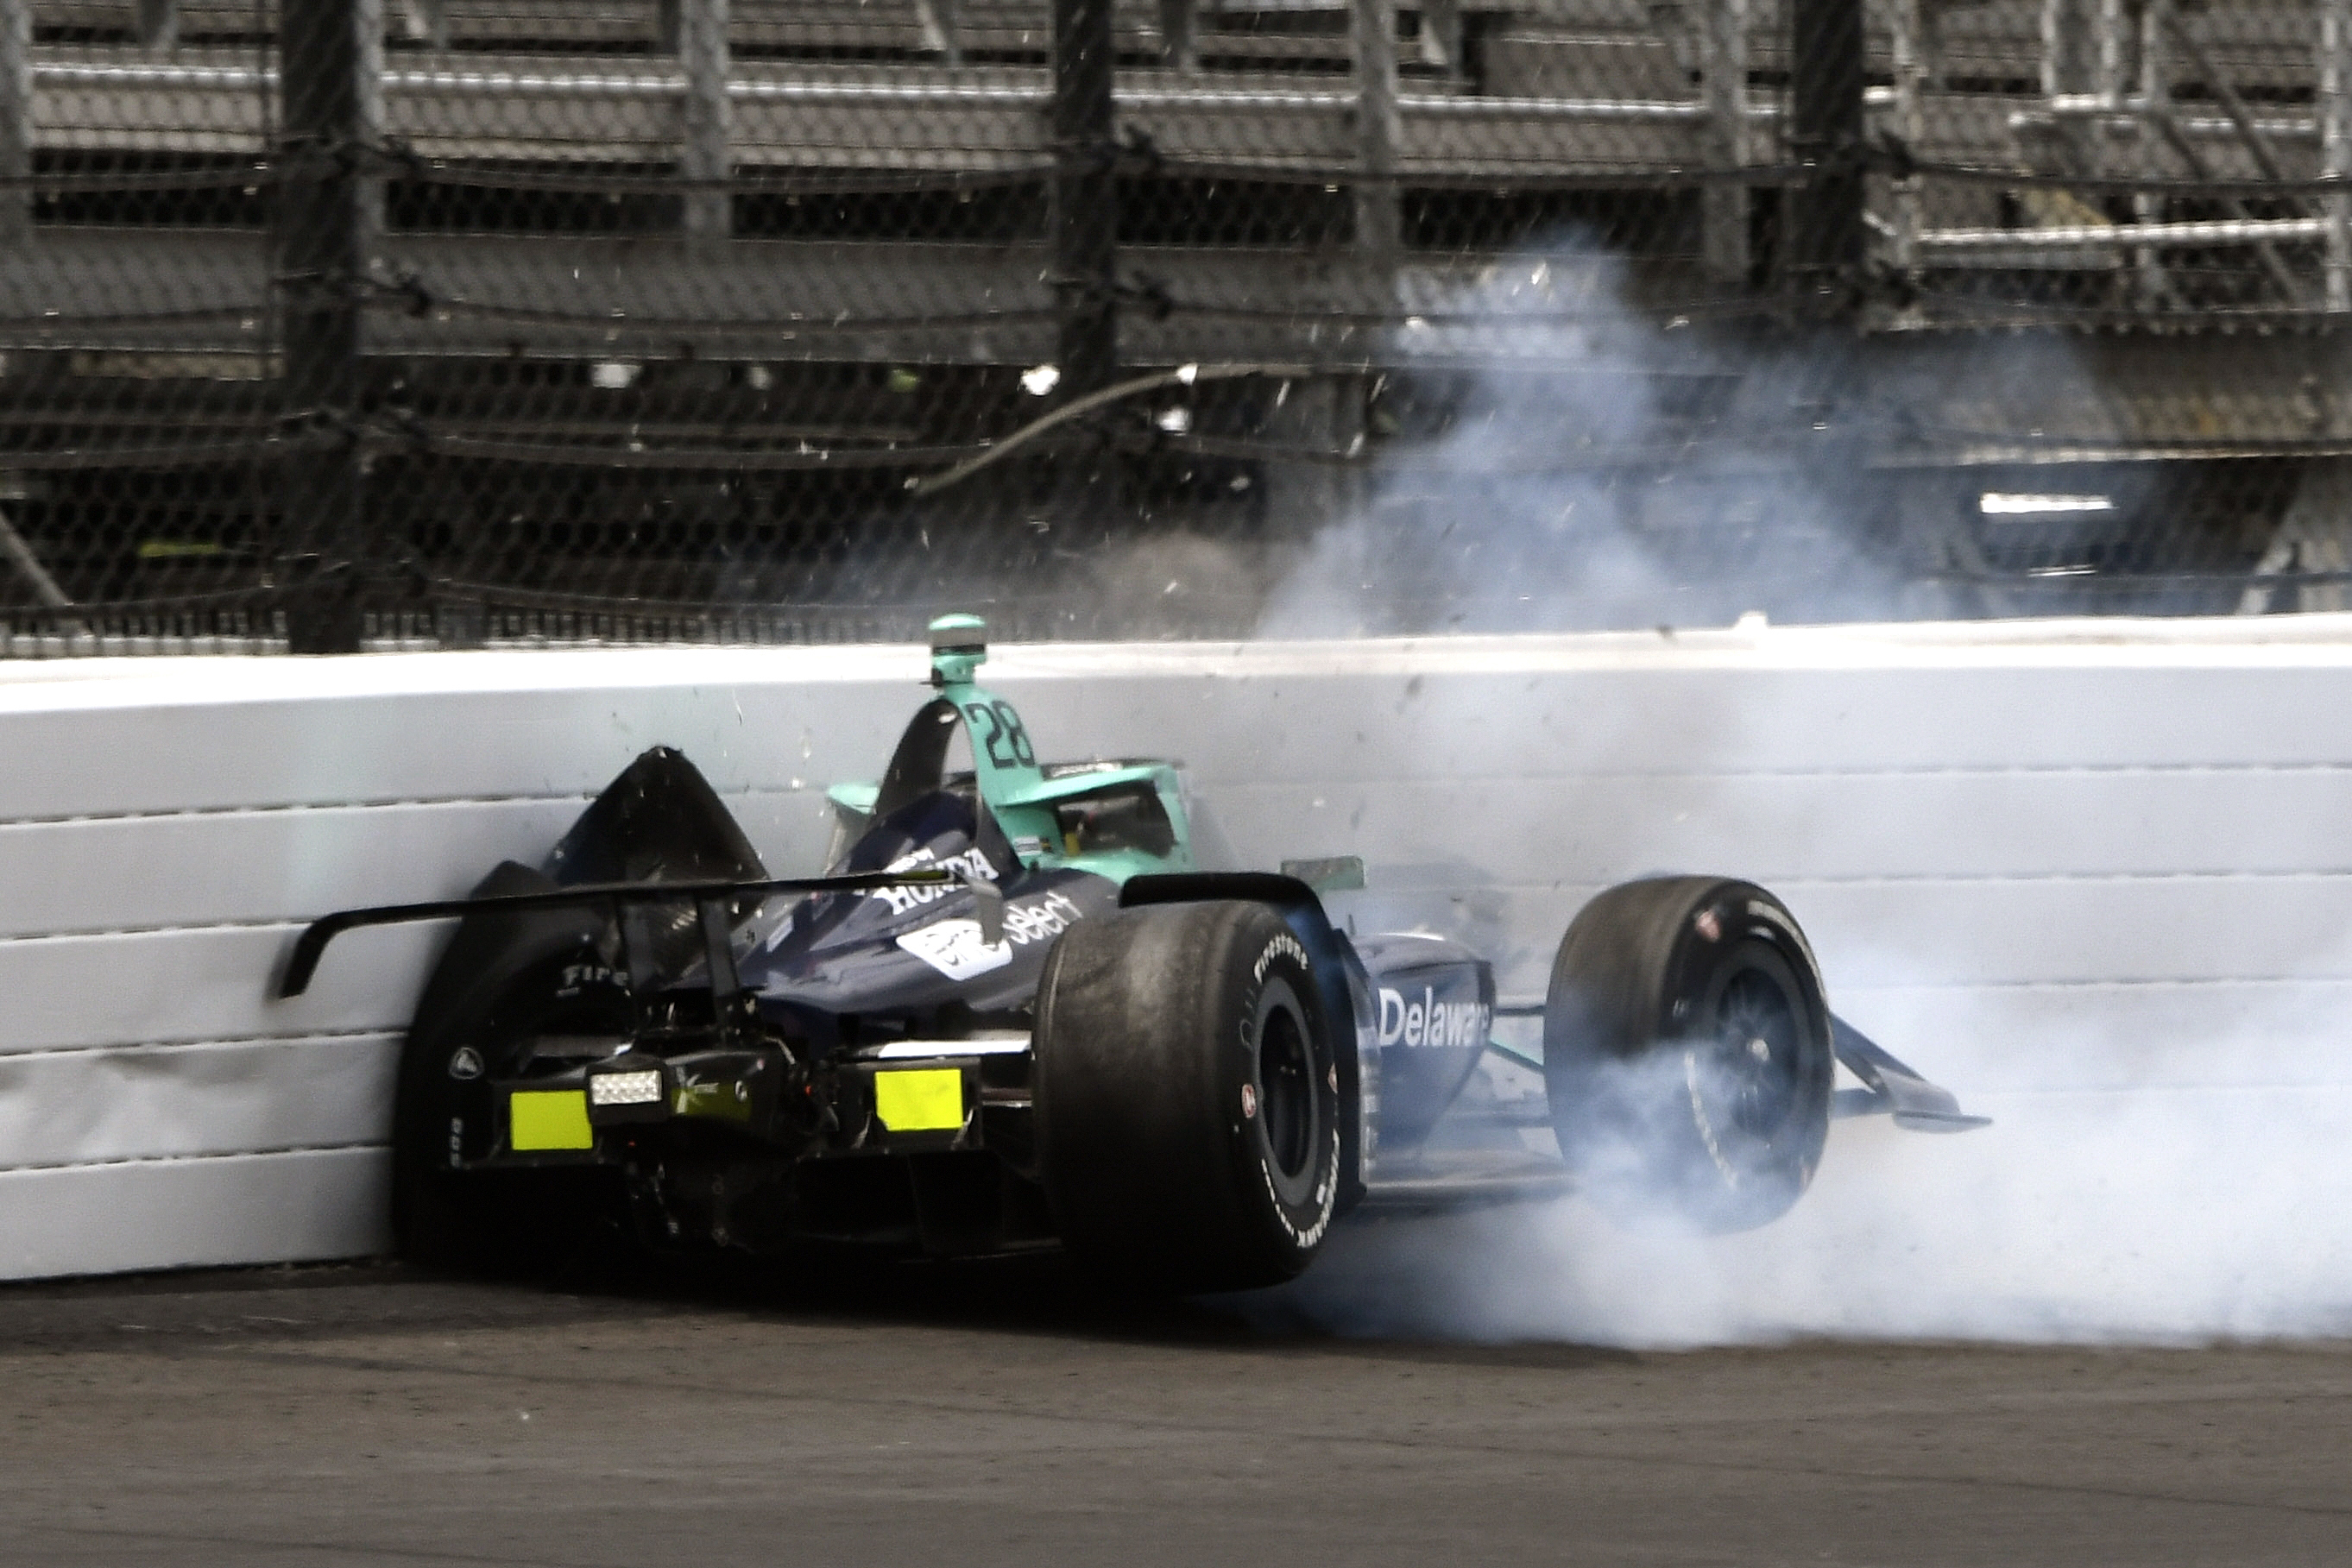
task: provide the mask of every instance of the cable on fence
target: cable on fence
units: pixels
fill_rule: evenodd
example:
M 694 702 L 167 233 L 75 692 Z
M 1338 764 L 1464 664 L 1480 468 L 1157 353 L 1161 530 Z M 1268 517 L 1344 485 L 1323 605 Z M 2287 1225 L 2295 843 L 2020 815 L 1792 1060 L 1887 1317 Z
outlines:
M 0 606 L 0 620 L 27 620 L 75 622 L 90 626 L 133 616 L 191 613 L 234 608 L 275 608 L 283 599 L 285 591 L 278 585 L 265 583 L 189 594 L 77 602 L 69 605 Z
M 136 327 L 152 325 L 190 325 L 219 320 L 258 321 L 266 319 L 272 308 L 268 303 L 257 303 L 200 307 L 168 310 L 69 314 L 51 311 L 31 316 L 0 317 L 0 332 Z
M 2278 458 L 2352 457 L 2352 435 L 2230 439 L 2156 437 L 2150 438 L 2086 437 L 1929 427 L 1921 433 L 1928 441 L 1942 443 L 1942 456 L 1963 452 L 1975 463 L 1998 463 L 2002 450 L 2018 455 L 2012 460 L 2021 466 L 2195 461 L 2252 461 Z M 1937 465 L 1938 450 L 1930 444 L 1923 450 L 1905 450 L 1883 459 L 1878 465 L 1888 469 Z
M 986 449 L 971 444 L 880 448 L 831 447 L 789 451 L 730 448 L 512 442 L 459 436 L 426 428 L 397 435 L 381 432 L 370 444 L 374 449 L 474 460 L 508 461 L 543 465 L 652 469 L 688 469 L 755 472 L 801 472 L 907 468 L 967 460 Z
M 282 183 L 282 173 L 271 163 L 258 163 L 246 167 L 142 172 L 42 172 L 0 176 L 0 192 L 25 192 L 39 195 L 99 194 L 180 191 L 206 191 L 232 185 L 257 192 Z
M 1969 164 L 1922 159 L 1883 146 L 1872 148 L 1867 162 L 1872 171 L 1897 178 L 1915 177 L 2011 187 L 2095 191 L 2117 194 L 2138 194 L 2185 199 L 2234 197 L 2299 197 L 2352 193 L 2352 178 L 2336 174 L 2276 180 L 2263 178 L 2237 179 L 2188 178 L 2152 174 L 2053 172 L 1989 164 Z
M 921 478 L 908 478 L 906 488 L 916 497 L 929 497 L 966 480 L 1051 432 L 1087 414 L 1142 393 L 1171 386 L 1249 378 L 1304 380 L 1335 372 L 1331 367 L 1265 364 L 1187 365 L 1125 380 L 1067 402 L 1024 425 L 975 455 L 941 472 Z
M 898 613 L 930 613 L 922 604 L 843 603 L 816 601 L 779 600 L 730 604 L 657 600 L 641 596 L 617 596 L 530 588 L 446 577 L 433 577 L 426 586 L 455 600 L 496 612 L 501 608 L 584 613 L 631 614 L 644 612 L 717 619 L 796 614 L 870 620 Z M 989 595 L 975 595 L 974 603 L 985 603 Z
M 1056 316 L 1050 307 L 1021 308 L 987 311 L 878 317 L 839 315 L 818 317 L 790 313 L 757 318 L 698 318 L 632 315 L 617 308 L 604 313 L 554 309 L 431 294 L 418 279 L 383 289 L 383 297 L 401 299 L 407 313 L 467 317 L 543 325 L 668 333 L 769 334 L 782 337 L 926 330 L 956 331 L 1053 321 Z M 409 303 L 422 297 L 423 306 Z
M 1121 434 L 1124 448 L 1137 454 L 1169 453 L 1234 461 L 1352 468 L 1377 468 L 1396 477 L 1450 477 L 1466 479 L 1656 470 L 1684 465 L 1712 454 L 1754 454 L 1785 443 L 1786 432 L 1710 432 L 1686 439 L 1595 448 L 1491 449 L 1482 445 L 1469 453 L 1454 454 L 1443 434 L 1424 440 L 1392 439 L 1342 447 L 1262 442 L 1244 438 L 1139 431 Z M 1759 463 L 1757 469 L 1784 474 L 1787 470 Z
M 733 174 L 708 178 L 669 173 L 583 173 L 435 160 L 417 162 L 388 160 L 380 171 L 425 184 L 567 193 L 656 195 L 707 193 L 751 195 L 877 195 L 956 193 L 1041 184 L 1055 174 L 1056 164 L 1044 162 L 986 170 L 893 171 L 837 174 Z
M 386 143 L 317 149 L 310 157 L 348 161 L 358 173 L 434 185 L 590 194 L 879 195 L 987 190 L 1042 184 L 1065 169 L 1058 162 L 1041 162 L 989 169 L 690 176 L 669 172 L 591 172 L 425 157 Z M 1718 186 L 1779 187 L 1803 184 L 1830 169 L 1827 162 L 1715 167 L 1685 164 L 1470 171 L 1435 169 L 1368 170 L 1351 163 L 1268 163 L 1157 155 L 1139 160 L 1120 147 L 1111 158 L 1117 172 L 1129 176 L 1328 189 L 1379 187 L 1528 193 L 1553 191 L 1673 190 Z M 1896 179 L 1924 178 L 2011 187 L 2091 191 L 2179 198 L 2319 197 L 2352 193 L 2352 178 L 2341 175 L 2194 179 L 2135 172 L 2066 172 L 1922 158 L 1884 135 L 1856 156 L 1862 166 Z M 0 190 L 63 194 L 276 187 L 288 178 L 284 162 L 263 161 L 244 167 L 165 171 L 81 171 L 0 175 Z
M 710 192 L 746 194 L 900 194 L 1004 188 L 1042 183 L 1073 168 L 1096 169 L 1106 163 L 1122 176 L 1318 187 L 1392 186 L 1514 192 L 1675 189 L 1710 185 L 1783 186 L 1810 177 L 1811 166 L 1795 163 L 1717 168 L 1684 164 L 1573 170 L 1531 166 L 1524 171 L 1465 172 L 1430 169 L 1376 172 L 1344 162 L 1275 164 L 1157 155 L 1139 159 L 1128 145 L 1069 159 L 992 169 L 773 174 L 738 173 L 704 179 L 665 172 L 594 173 L 382 155 L 371 171 L 427 183 L 596 194 L 662 194 Z
M 1412 331 L 1426 328 L 1537 328 L 1623 323 L 1630 312 L 1622 308 L 1589 310 L 1509 309 L 1488 311 L 1425 308 L 1398 307 L 1384 310 L 1354 309 L 1323 305 L 1255 306 L 1183 298 L 1171 298 L 1168 308 L 1173 315 L 1215 319 L 1338 322 Z M 1706 319 L 1733 319 L 1780 315 L 1786 308 L 1780 300 L 1767 297 L 1694 298 L 1636 314 L 1655 315 L 1664 326 Z
M 188 442 L 111 447 L 89 447 L 0 451 L 0 470 L 65 471 L 118 468 L 162 468 L 270 462 L 299 452 L 333 449 L 344 444 L 342 437 L 331 434 L 289 437 L 266 437 L 238 442 L 209 443 Z
M 2252 590 L 2278 591 L 2307 587 L 2352 585 L 2352 570 L 2263 572 L 2258 570 L 2236 572 L 2130 571 L 2104 572 L 2023 569 L 2013 572 L 1946 570 L 1920 573 L 1916 580 L 1942 585 L 2003 589 L 2011 591 L 2074 595 L 2083 593 L 2146 594 L 2154 590 L 2173 589 Z
M 1562 170 L 1557 167 L 1531 166 L 1523 172 L 1418 170 L 1373 171 L 1348 163 L 1276 165 L 1177 157 L 1160 159 L 1150 166 L 1150 174 L 1170 178 L 1288 186 L 1318 186 L 1332 192 L 1356 187 L 1401 187 L 1412 189 L 1484 191 L 1510 193 L 1569 191 L 1669 190 L 1715 186 L 1780 186 L 1801 183 L 1814 172 L 1811 165 L 1793 163 L 1714 168 L 1684 164 Z
M 1978 330 L 2060 329 L 2081 333 L 2130 329 L 2155 334 L 2192 332 L 2200 336 L 2228 336 L 2241 331 L 2249 335 L 2286 330 L 2322 332 L 2343 318 L 2319 306 L 2306 303 L 2173 305 L 2167 308 L 2126 307 L 2042 301 L 1994 301 L 1930 287 L 1915 289 L 1916 301 L 1942 313 L 1937 319 L 1941 326 Z M 2031 231 L 2020 231 L 2021 243 L 2030 238 Z

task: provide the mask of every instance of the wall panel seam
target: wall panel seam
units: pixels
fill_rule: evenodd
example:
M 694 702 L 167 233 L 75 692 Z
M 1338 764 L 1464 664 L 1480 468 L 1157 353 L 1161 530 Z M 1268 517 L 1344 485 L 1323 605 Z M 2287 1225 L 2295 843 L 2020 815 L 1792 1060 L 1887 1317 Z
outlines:
M 30 816 L 0 819 L 0 831 L 116 822 L 251 817 L 257 818 L 286 817 L 314 813 L 423 808 L 577 803 L 583 805 L 596 798 L 594 790 L 458 796 L 370 798 L 348 800 L 308 800 L 277 804 L 187 808 L 161 810 L 131 810 Z M 718 789 L 722 800 L 790 797 L 814 792 L 812 789 L 776 788 Z
M 282 804 L 185 808 L 164 810 L 131 810 L 33 816 L 0 820 L 0 831 L 69 826 L 90 823 L 246 817 L 280 817 L 328 811 L 350 811 L 422 807 L 430 808 L 541 803 L 585 802 L 595 798 L 591 790 L 564 792 L 442 797 L 403 797 L 287 802 Z
M 211 1161 L 241 1160 L 305 1155 L 368 1152 L 390 1152 L 388 1142 L 355 1142 L 327 1145 L 303 1145 L 200 1154 L 139 1156 L 120 1159 L 0 1167 L 0 1179 L 14 1176 L 66 1171 L 116 1169 L 132 1166 L 184 1166 Z
M 2048 779 L 2075 776 L 2107 779 L 2121 775 L 2159 777 L 2189 775 L 2231 778 L 2245 775 L 2290 774 L 2328 775 L 2352 773 L 2352 762 L 2306 761 L 2280 763 L 1992 764 L 1839 768 L 1730 768 L 1703 770 L 1682 768 L 1582 768 L 1562 772 L 1349 774 L 1345 787 L 1461 789 L 1489 784 L 1522 784 L 1553 789 L 1580 780 L 1732 782 L 1763 779 L 1807 782 L 1878 779 L 2016 778 Z M 1328 787 L 1307 779 L 1222 777 L 1187 768 L 1190 781 L 1223 791 L 1297 790 Z
M 195 1040 L 123 1041 L 11 1051 L 0 1047 L 0 1065 L 54 1057 L 87 1057 L 96 1055 L 173 1052 L 275 1046 L 331 1046 L 367 1040 L 396 1041 L 405 1032 L 400 1029 L 377 1028 L 334 1030 L 315 1030 L 286 1035 L 246 1035 Z

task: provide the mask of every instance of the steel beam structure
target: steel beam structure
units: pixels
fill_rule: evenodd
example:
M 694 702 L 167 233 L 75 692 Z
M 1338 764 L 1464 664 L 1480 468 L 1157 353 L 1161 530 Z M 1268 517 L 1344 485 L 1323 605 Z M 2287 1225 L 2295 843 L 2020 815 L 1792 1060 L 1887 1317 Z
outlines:
M 286 463 L 278 581 L 287 592 L 289 641 L 297 653 L 356 653 L 360 645 L 368 559 L 364 464 L 357 434 L 362 411 L 365 316 L 379 191 L 362 171 L 381 138 L 382 27 L 375 0 L 282 0 L 279 47 L 283 61 L 277 270 L 283 361 L 284 434 L 292 450 Z
M 1790 156 L 1809 172 L 1807 180 L 1792 193 L 1783 271 L 1793 303 L 1801 315 L 1822 319 L 1844 318 L 1857 303 L 1866 243 L 1864 160 L 1868 60 L 1863 0 L 1789 0 L 1790 101 L 1787 142 Z

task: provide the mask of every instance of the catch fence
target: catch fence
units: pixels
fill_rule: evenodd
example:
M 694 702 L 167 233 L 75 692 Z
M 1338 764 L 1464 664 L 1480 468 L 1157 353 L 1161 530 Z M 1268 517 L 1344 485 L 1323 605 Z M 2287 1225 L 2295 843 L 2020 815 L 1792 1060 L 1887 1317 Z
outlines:
M 1013 635 L 1130 635 L 1692 624 L 1761 610 L 1775 619 L 2337 607 L 2352 577 L 2352 417 L 2340 329 L 2352 313 L 2352 0 L 0 0 L 0 644 L 10 652 L 462 643 L 505 640 L 896 638 L 940 608 L 982 608 Z

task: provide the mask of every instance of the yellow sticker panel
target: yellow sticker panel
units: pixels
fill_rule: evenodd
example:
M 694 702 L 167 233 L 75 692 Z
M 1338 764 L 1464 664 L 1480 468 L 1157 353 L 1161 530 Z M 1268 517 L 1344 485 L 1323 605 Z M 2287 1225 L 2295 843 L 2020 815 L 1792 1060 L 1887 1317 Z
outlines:
M 510 1098 L 510 1147 L 517 1152 L 553 1150 L 584 1150 L 593 1147 L 593 1135 L 587 1115 L 587 1101 L 584 1090 L 551 1092 L 517 1092 Z
M 879 1071 L 874 1080 L 877 1113 L 887 1130 L 898 1133 L 961 1129 L 964 1119 L 961 1070 L 950 1068 Z

